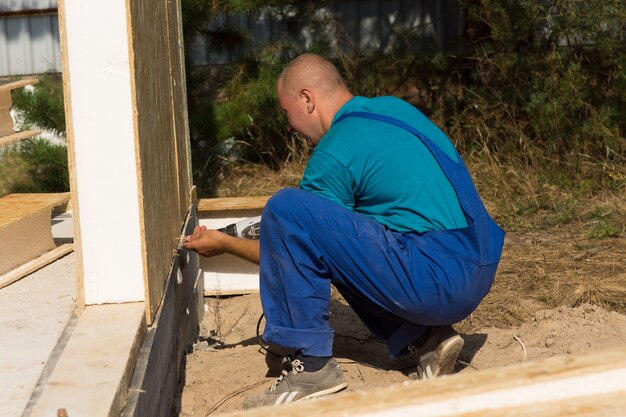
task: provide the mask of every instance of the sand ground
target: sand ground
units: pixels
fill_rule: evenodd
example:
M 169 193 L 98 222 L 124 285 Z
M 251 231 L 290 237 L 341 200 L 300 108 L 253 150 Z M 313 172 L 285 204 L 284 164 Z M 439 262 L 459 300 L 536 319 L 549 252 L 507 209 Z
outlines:
M 626 282 L 626 238 L 616 238 L 594 241 L 575 236 L 566 227 L 547 231 L 509 234 L 498 276 L 492 292 L 472 316 L 456 326 L 466 342 L 457 366 L 456 372 L 469 372 L 560 355 L 575 355 L 626 344 L 626 316 L 616 311 L 625 305 L 625 299 L 611 299 L 611 286 Z M 174 413 L 184 417 L 213 415 L 239 409 L 246 396 L 265 390 L 279 375 L 279 360 L 263 352 L 257 343 L 256 328 L 262 312 L 258 294 L 205 298 L 205 316 L 201 326 L 201 341 L 186 358 L 186 371 L 178 406 Z M 390 359 L 385 343 L 371 335 L 338 293 L 333 292 L 331 323 L 335 331 L 334 353 L 345 374 L 350 390 L 381 386 L 406 381 L 414 370 L 415 360 L 409 355 L 394 360 Z

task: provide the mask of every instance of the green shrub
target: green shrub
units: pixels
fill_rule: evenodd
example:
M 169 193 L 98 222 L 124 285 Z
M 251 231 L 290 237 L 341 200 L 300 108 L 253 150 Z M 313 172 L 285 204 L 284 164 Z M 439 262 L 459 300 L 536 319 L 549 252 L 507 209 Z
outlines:
M 626 122 L 622 115 L 624 104 L 624 32 L 626 28 L 626 4 L 622 1 L 521 1 L 499 0 L 468 8 L 468 24 L 474 36 L 468 36 L 469 53 L 461 61 L 472 70 L 463 72 L 461 81 L 470 93 L 469 98 L 456 117 L 473 121 L 476 107 L 493 110 L 492 115 L 480 115 L 483 120 L 497 117 L 492 126 L 504 133 L 496 136 L 498 149 L 514 150 L 520 136 L 531 142 L 548 158 L 572 163 L 575 170 L 581 169 L 579 156 L 602 160 L 608 155 L 624 158 Z
M 313 38 L 311 51 L 330 57 L 337 64 L 354 94 L 370 96 L 391 94 L 402 97 L 419 107 L 446 131 L 462 154 L 472 161 L 487 160 L 479 164 L 496 177 L 477 181 L 492 190 L 505 188 L 513 200 L 529 194 L 528 183 L 536 184 L 540 196 L 542 184 L 562 186 L 581 192 L 592 192 L 602 187 L 623 189 L 626 161 L 626 43 L 626 4 L 623 0 L 541 1 L 498 0 L 483 2 L 467 0 L 459 3 L 465 10 L 466 28 L 460 49 L 453 52 L 439 51 L 420 40 L 420 28 L 398 31 L 389 50 L 366 53 L 358 49 L 338 26 L 335 31 L 341 39 L 336 43 L 329 42 L 322 27 L 335 27 L 336 22 L 310 20 L 309 32 Z M 213 133 L 202 138 L 210 145 L 204 152 L 223 141 L 235 143 L 236 157 L 276 166 L 292 156 L 293 137 L 287 134 L 284 119 L 275 101 L 275 79 L 288 59 L 302 52 L 285 41 L 256 54 L 247 56 L 232 69 L 233 76 L 211 101 L 207 114 L 214 122 L 205 124 L 214 128 Z M 520 181 L 508 181 L 503 174 L 494 174 L 494 167 L 505 167 L 502 171 L 523 170 Z M 309 3 L 292 3 L 302 13 L 308 13 Z M 542 206 L 538 200 L 529 206 Z M 419 41 L 420 53 L 414 52 Z
M 277 103 L 275 87 L 276 80 L 284 64 L 278 59 L 271 57 L 258 61 L 250 61 L 241 67 L 238 73 L 228 84 L 224 90 L 228 99 L 218 103 L 215 108 L 215 113 L 218 129 L 217 141 L 234 140 L 242 158 L 251 161 L 260 161 L 275 167 L 297 149 L 290 149 L 290 135 L 287 130 L 287 123 L 286 118 Z
M 69 179 L 67 150 L 65 144 L 55 144 L 43 138 L 35 138 L 25 140 L 2 150 L 0 154 L 0 196 L 10 193 L 65 192 L 69 190 Z M 22 120 L 22 131 L 31 128 L 45 129 L 65 138 L 65 122 L 63 102 L 62 84 L 59 75 L 42 75 L 32 92 L 24 88 L 13 90 L 12 95 L 14 106 L 20 113 Z
M 47 130 L 64 137 L 66 131 L 63 98 L 63 87 L 61 82 L 60 75 L 56 75 L 47 74 L 38 77 L 39 82 L 33 86 L 36 87 L 31 91 L 25 88 L 16 89 L 12 91 L 13 106 L 22 113 L 24 126 L 23 129 L 27 127 L 34 127 Z
M 3 194 L 14 193 L 31 193 L 64 192 L 69 191 L 69 177 L 66 145 L 53 144 L 44 139 L 35 138 L 23 141 L 5 151 L 0 157 L 1 169 L 3 180 L 0 184 L 0 190 Z

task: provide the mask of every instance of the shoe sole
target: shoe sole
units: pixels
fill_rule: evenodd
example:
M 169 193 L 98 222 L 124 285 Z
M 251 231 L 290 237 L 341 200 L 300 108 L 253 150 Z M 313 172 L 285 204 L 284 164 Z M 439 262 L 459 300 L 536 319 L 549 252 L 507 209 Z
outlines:
M 456 361 L 464 345 L 464 341 L 462 337 L 457 334 L 441 343 L 434 352 L 434 358 L 430 361 L 427 355 L 419 359 L 424 373 L 420 379 L 428 379 L 452 373 L 455 369 Z M 423 364 L 427 363 L 431 362 L 424 367 Z
M 333 394 L 347 388 L 347 384 L 348 383 L 344 382 L 340 384 L 330 388 L 310 394 L 299 399 L 293 402 L 295 402 L 310 399 L 322 396 Z

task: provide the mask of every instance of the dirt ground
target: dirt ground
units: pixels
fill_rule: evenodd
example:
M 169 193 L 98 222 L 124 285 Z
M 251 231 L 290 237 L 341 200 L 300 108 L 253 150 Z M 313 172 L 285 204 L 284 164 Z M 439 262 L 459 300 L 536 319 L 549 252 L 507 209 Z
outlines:
M 564 225 L 538 231 L 508 234 L 505 249 L 494 288 L 472 316 L 456 326 L 466 341 L 456 371 L 467 372 L 555 356 L 580 354 L 626 344 L 626 316 L 622 314 L 626 305 L 626 238 L 591 239 L 582 233 L 573 233 L 570 226 Z M 258 293 L 239 296 L 206 298 L 205 316 L 201 328 L 201 341 L 186 358 L 186 379 L 181 393 L 178 413 L 182 417 L 213 415 L 239 409 L 245 397 L 266 389 L 279 374 L 279 362 L 270 355 L 265 355 L 257 343 L 256 330 L 261 311 Z M 340 296 L 335 293 L 331 308 L 331 323 L 336 333 L 334 354 L 345 373 L 350 391 L 406 381 L 413 370 L 414 361 L 409 355 L 394 360 L 390 359 L 385 343 L 371 336 Z

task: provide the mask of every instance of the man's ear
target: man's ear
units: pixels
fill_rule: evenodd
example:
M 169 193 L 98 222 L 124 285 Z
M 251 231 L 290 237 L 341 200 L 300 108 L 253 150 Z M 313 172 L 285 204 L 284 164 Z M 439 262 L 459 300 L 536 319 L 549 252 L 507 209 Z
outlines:
M 300 92 L 300 97 L 305 101 L 307 112 L 310 113 L 315 109 L 315 104 L 314 97 L 311 91 L 307 89 L 302 89 Z

